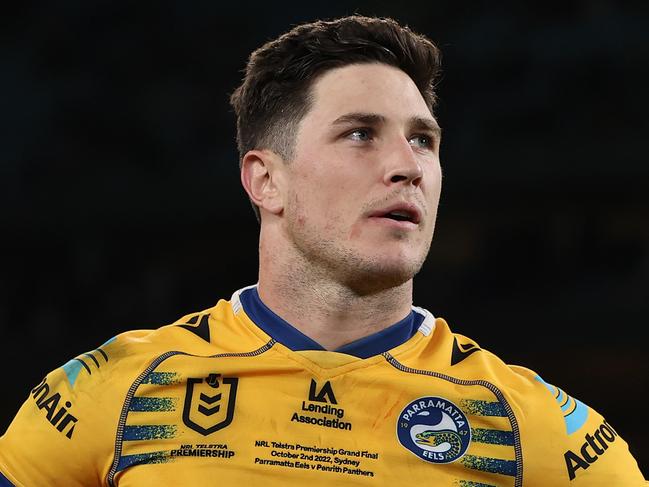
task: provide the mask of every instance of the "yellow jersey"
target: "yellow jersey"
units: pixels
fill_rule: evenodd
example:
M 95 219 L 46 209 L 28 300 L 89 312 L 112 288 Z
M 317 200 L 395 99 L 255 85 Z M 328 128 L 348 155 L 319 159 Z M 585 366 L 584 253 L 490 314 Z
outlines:
M 238 485 L 347 485 L 351 486 L 424 485 L 463 487 L 612 487 L 642 487 L 646 483 L 626 443 L 600 414 L 524 367 L 508 365 L 470 339 L 452 332 L 444 320 L 434 318 L 428 311 L 415 307 L 407 318 L 382 332 L 336 351 L 326 351 L 268 310 L 259 298 L 255 287 L 249 287 L 205 310 L 158 329 L 127 331 L 56 369 L 35 386 L 0 442 L 0 486 L 116 487 Z

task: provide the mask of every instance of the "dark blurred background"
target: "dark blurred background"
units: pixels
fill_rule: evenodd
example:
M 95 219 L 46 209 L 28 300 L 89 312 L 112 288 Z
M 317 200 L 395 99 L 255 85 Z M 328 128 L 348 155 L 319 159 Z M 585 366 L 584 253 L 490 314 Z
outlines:
M 241 287 L 257 282 L 257 225 L 239 182 L 234 117 L 228 102 L 251 50 L 299 22 L 356 13 L 392 16 L 435 40 L 444 52 L 444 76 L 440 84 L 438 117 L 444 129 L 442 155 L 445 177 L 436 235 L 428 262 L 416 280 L 416 303 L 447 319 L 455 331 L 470 336 L 508 362 L 525 365 L 604 414 L 628 443 L 649 478 L 649 427 L 645 419 L 649 388 L 647 345 L 641 337 L 649 318 L 649 167 L 647 158 L 649 94 L 649 2 L 590 1 L 535 4 L 437 1 L 371 2 L 274 2 L 267 3 L 66 1 L 5 6 L 0 26 L 0 179 L 1 223 L 0 326 L 2 344 L 3 396 L 0 406 L 0 434 L 31 389 L 48 370 L 128 329 L 159 327 L 189 312 L 204 309 Z

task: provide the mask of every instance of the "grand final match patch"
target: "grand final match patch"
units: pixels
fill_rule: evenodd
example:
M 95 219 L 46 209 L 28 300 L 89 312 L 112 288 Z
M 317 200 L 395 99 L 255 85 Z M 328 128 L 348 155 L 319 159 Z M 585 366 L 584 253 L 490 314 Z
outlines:
M 418 457 L 432 463 L 450 463 L 462 457 L 466 451 L 471 441 L 470 425 L 466 416 L 455 404 L 445 398 L 426 396 L 411 402 L 403 409 L 398 418 L 397 425 L 397 433 L 400 443 Z

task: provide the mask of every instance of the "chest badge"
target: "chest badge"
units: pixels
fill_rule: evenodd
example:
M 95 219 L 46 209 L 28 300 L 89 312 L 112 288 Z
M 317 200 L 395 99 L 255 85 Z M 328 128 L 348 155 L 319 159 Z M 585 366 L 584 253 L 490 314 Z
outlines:
M 448 400 L 440 397 L 426 396 L 413 401 L 402 410 L 397 420 L 397 435 L 400 442 L 404 447 L 423 460 L 433 463 L 449 463 L 457 460 L 464 455 L 471 441 L 471 429 L 466 415 L 454 404 Z
M 212 373 L 206 378 L 188 378 L 183 411 L 183 423 L 193 430 L 205 436 L 227 427 L 233 420 L 238 381 L 238 378 L 223 378 L 220 374 Z

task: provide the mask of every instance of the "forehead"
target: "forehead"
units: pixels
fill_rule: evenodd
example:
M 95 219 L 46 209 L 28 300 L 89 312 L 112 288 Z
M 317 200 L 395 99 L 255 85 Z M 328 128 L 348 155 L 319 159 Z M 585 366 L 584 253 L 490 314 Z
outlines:
M 412 79 L 403 71 L 395 67 L 378 63 L 349 65 L 327 71 L 316 80 L 312 88 L 312 97 L 313 103 L 307 117 L 316 118 L 321 122 L 333 121 L 344 113 L 357 112 L 368 112 L 380 114 L 389 119 L 408 119 L 413 117 L 430 118 L 431 114 L 421 94 Z

